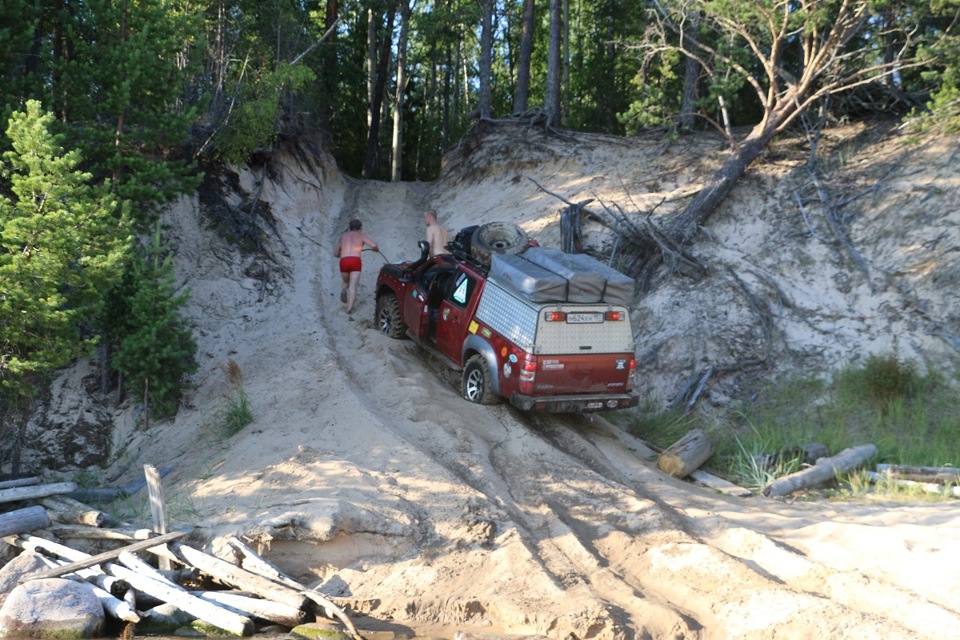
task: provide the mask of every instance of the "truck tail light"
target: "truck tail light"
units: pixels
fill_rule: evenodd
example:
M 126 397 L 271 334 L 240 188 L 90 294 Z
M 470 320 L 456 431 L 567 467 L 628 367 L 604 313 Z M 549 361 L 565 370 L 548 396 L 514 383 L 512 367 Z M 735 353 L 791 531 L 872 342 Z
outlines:
M 560 311 L 547 311 L 544 315 L 544 320 L 548 322 L 562 322 L 566 321 L 567 313 Z
M 629 363 L 628 378 L 626 384 L 626 390 L 628 391 L 632 390 L 635 384 L 636 372 L 636 359 L 631 359 Z
M 620 311 L 607 311 L 604 315 L 605 321 L 621 321 L 625 319 L 625 314 Z
M 522 363 L 519 378 L 519 389 L 521 393 L 530 393 L 533 387 L 536 375 L 536 369 L 537 365 L 536 360 L 527 360 Z

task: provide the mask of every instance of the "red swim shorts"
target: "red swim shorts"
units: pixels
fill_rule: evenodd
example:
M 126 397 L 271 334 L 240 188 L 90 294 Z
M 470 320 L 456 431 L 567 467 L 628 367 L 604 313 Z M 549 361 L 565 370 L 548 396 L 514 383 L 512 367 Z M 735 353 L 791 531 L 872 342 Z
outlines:
M 360 256 L 347 256 L 340 259 L 339 267 L 341 273 L 357 272 L 361 271 L 362 262 Z

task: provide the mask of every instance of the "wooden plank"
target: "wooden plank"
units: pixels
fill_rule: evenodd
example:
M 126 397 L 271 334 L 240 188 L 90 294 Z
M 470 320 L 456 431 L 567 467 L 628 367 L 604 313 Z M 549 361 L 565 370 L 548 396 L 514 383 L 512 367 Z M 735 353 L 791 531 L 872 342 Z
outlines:
M 91 567 L 115 559 L 124 551 L 133 552 L 145 550 L 162 545 L 187 535 L 190 531 L 176 531 L 161 535 L 120 548 L 91 556 L 84 559 L 74 561 L 60 567 L 24 576 L 21 582 L 37 579 L 59 577 L 77 570 Z
M 701 483 L 710 488 L 725 494 L 740 497 L 748 496 L 752 495 L 752 491 L 744 487 L 741 487 L 701 469 L 697 469 L 689 473 L 689 477 Z
M 77 489 L 77 484 L 73 482 L 64 482 L 48 484 L 27 486 L 4 489 L 0 489 L 0 502 L 10 502 L 44 498 L 53 495 L 71 493 Z
M 46 511 L 42 506 L 32 506 L 0 514 L 0 536 L 6 536 L 23 533 L 44 528 L 51 524 Z

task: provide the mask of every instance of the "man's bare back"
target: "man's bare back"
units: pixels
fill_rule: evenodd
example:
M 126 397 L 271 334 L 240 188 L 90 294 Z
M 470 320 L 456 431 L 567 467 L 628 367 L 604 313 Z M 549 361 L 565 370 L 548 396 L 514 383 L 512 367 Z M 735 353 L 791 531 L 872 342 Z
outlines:
M 448 232 L 437 220 L 437 212 L 431 209 L 426 211 L 424 215 L 424 220 L 427 226 L 426 235 L 426 240 L 430 246 L 430 255 L 433 256 L 440 254 L 447 253 L 446 246 L 448 242 Z
M 335 257 L 341 257 L 360 256 L 365 244 L 375 251 L 379 250 L 378 245 L 361 231 L 357 230 L 351 230 L 343 233 L 340 238 L 334 252 Z

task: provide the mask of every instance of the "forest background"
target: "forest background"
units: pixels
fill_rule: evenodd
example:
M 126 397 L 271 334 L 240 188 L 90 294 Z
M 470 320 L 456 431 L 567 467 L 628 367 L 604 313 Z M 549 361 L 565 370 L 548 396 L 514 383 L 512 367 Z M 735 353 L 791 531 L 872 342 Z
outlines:
M 628 135 L 657 126 L 670 135 L 713 126 L 729 140 L 731 161 L 715 176 L 704 176 L 704 188 L 666 231 L 667 240 L 689 243 L 712 209 L 774 136 L 790 128 L 807 133 L 813 154 L 819 128 L 845 119 L 896 118 L 906 126 L 954 132 L 960 127 L 960 47 L 956 47 L 958 0 L 897 1 L 609 0 L 280 1 L 94 0 L 80 3 L 38 0 L 3 0 L 0 33 L 0 104 L 6 126 L 0 180 L 0 422 L 16 442 L 35 394 L 51 372 L 95 348 L 100 350 L 102 392 L 122 386 L 162 415 L 174 412 L 184 376 L 193 371 L 194 342 L 177 312 L 189 291 L 176 291 L 158 214 L 163 205 L 197 188 L 223 165 L 246 163 L 285 138 L 306 140 L 320 132 L 344 173 L 377 180 L 430 180 L 438 175 L 443 153 L 479 122 L 508 121 L 524 126 Z M 236 242 L 255 251 L 270 222 L 253 210 L 225 212 L 215 223 Z M 636 238 L 634 272 L 656 267 L 668 243 L 651 234 Z M 0 464 L 17 471 L 17 445 Z

